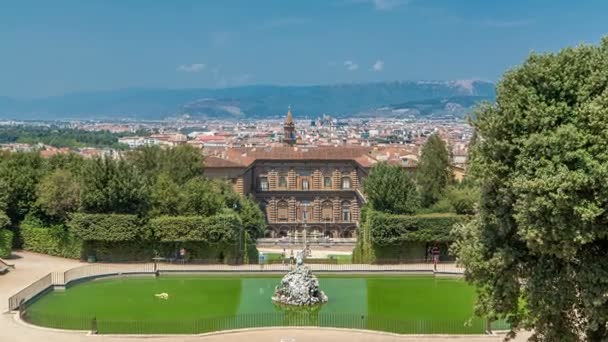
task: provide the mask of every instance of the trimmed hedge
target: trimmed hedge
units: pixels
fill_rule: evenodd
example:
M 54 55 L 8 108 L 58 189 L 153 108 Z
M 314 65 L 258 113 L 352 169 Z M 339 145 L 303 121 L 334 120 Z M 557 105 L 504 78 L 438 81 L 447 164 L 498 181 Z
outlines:
M 232 243 L 237 242 L 239 235 L 243 233 L 243 227 L 241 222 L 236 214 L 218 214 L 210 217 L 192 216 L 163 216 L 150 220 L 149 225 L 151 230 L 156 238 L 162 242 L 205 242 L 211 244 L 215 244 Z
M 6 258 L 10 256 L 12 247 L 13 237 L 13 232 L 9 230 L 0 228 L 0 258 Z
M 252 262 L 257 261 L 257 250 L 254 243 L 249 236 L 237 214 L 231 212 L 217 214 L 209 217 L 193 216 L 164 216 L 151 219 L 148 224 L 155 239 L 160 242 L 161 254 L 172 258 L 179 248 L 184 248 L 188 251 L 187 259 L 211 260 L 229 263 Z
M 124 242 L 122 241 L 137 241 L 147 238 L 147 228 L 136 215 L 112 214 L 97 214 L 75 213 L 72 217 L 68 225 L 72 233 L 79 238 L 85 241 Z
M 33 219 L 25 219 L 21 225 L 21 234 L 23 241 L 23 247 L 25 250 L 68 258 L 79 259 L 83 256 L 83 241 L 73 236 L 65 226 L 61 225 L 46 227 L 40 221 Z
M 414 215 L 394 215 L 367 209 L 358 233 L 359 238 L 353 252 L 353 262 L 374 262 L 421 259 L 425 257 L 427 244 L 438 244 L 442 250 L 447 251 L 447 245 L 453 241 L 451 230 L 454 225 L 469 220 L 468 216 L 446 213 Z
M 370 230 L 370 238 L 373 243 L 379 245 L 391 245 L 409 242 L 448 242 L 452 241 L 451 230 L 454 224 L 465 221 L 468 217 L 449 213 L 416 215 L 412 216 L 387 214 L 375 211 L 370 211 L 367 215 L 365 224 Z

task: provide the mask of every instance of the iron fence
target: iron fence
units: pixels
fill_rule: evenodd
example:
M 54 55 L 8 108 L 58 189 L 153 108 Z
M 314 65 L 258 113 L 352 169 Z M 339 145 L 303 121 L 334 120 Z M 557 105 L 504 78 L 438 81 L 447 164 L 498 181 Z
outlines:
M 475 317 L 465 320 L 399 320 L 377 316 L 369 316 L 365 314 L 305 312 L 266 312 L 217 317 L 204 317 L 193 319 L 163 319 L 153 318 L 145 320 L 124 320 L 108 317 L 100 317 L 93 315 L 58 315 L 26 310 L 22 318 L 30 323 L 42 326 L 62 329 L 90 331 L 101 334 L 197 334 L 218 331 L 252 328 L 275 327 L 319 327 L 357 329 L 381 331 L 402 334 L 485 334 L 490 325 L 484 319 Z

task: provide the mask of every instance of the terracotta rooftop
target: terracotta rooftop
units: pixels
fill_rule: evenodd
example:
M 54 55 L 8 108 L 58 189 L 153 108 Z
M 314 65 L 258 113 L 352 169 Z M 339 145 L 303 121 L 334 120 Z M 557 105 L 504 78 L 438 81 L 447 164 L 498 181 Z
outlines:
M 353 160 L 367 168 L 377 162 L 371 155 L 371 148 L 358 146 L 322 147 L 299 147 L 276 146 L 273 147 L 233 148 L 227 148 L 221 156 L 207 156 L 205 163 L 206 167 L 247 167 L 257 160 Z M 231 163 L 230 165 L 223 163 L 225 162 Z

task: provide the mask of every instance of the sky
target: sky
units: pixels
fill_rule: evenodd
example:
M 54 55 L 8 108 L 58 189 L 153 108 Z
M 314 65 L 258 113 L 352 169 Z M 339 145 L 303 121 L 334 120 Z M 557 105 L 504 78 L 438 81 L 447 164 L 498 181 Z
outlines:
M 608 31 L 608 0 L 512 0 L 508 1 L 464 0 L 173 0 L 69 0 L 39 1 L 21 0 L 0 2 L 0 97 L 33 98 L 77 92 L 129 88 L 216 88 L 257 84 L 300 85 L 403 80 L 443 80 L 474 79 L 497 81 L 504 71 L 519 64 L 532 52 L 550 52 L 581 43 L 597 44 Z

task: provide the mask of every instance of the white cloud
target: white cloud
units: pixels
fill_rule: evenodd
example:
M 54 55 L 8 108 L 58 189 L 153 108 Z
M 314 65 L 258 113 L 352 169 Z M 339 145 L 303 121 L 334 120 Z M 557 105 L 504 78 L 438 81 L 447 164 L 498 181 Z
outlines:
M 199 72 L 205 69 L 205 64 L 196 63 L 194 64 L 183 64 L 177 67 L 177 71 L 184 72 L 192 73 Z
M 378 72 L 383 70 L 384 66 L 384 62 L 382 60 L 378 60 L 373 64 L 372 69 L 373 71 L 377 71 Z
M 359 67 L 359 65 L 354 62 L 350 60 L 347 60 L 343 63 L 347 70 L 352 71 L 357 70 Z

